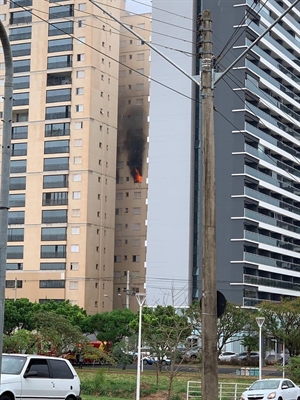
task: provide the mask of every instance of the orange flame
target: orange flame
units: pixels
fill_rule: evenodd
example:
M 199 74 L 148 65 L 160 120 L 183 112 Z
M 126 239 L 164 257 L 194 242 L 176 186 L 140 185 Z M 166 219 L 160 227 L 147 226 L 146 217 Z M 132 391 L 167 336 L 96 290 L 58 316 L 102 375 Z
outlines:
M 137 168 L 135 168 L 134 171 L 135 172 L 134 177 L 134 183 L 141 183 L 142 181 L 142 177 L 139 172 Z

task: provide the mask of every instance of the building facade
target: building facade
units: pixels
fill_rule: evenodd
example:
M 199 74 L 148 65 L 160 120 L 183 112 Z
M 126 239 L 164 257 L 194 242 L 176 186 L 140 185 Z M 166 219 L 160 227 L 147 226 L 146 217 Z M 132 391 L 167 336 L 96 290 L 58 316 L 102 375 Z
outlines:
M 283 297 L 299 296 L 300 283 L 299 232 L 300 221 L 299 172 L 299 136 L 300 130 L 299 83 L 300 72 L 299 68 L 300 10 L 298 5 L 258 43 L 216 86 L 214 91 L 216 163 L 217 267 L 217 286 L 229 301 L 246 306 L 254 306 L 263 300 L 278 301 Z M 201 187 L 199 183 L 199 171 L 201 167 L 201 138 L 199 127 L 201 120 L 197 89 L 181 74 L 154 53 L 152 57 L 152 77 L 190 97 L 184 98 L 156 84 L 151 85 L 149 164 L 149 196 L 147 265 L 147 299 L 154 302 L 188 303 L 201 297 Z M 217 70 L 223 71 L 291 4 L 286 0 L 253 1 L 223 0 L 216 2 L 203 0 L 203 9 L 212 9 L 214 52 Z M 195 27 L 196 16 L 200 9 L 200 1 L 187 4 L 174 16 L 163 11 L 168 9 L 168 1 L 153 0 L 153 41 L 161 37 L 167 47 L 172 41 L 163 33 L 176 37 L 179 54 L 175 61 L 191 75 L 197 74 Z M 154 278 L 157 287 L 148 287 Z
M 7 29 L 12 47 L 14 74 L 14 82 L 11 172 L 10 184 L 6 290 L 6 298 L 26 297 L 31 301 L 43 302 L 52 299 L 57 301 L 66 299 L 84 308 L 90 314 L 112 309 L 112 302 L 106 302 L 104 294 L 113 297 L 116 169 L 119 57 L 119 36 L 112 33 L 120 30 L 118 24 L 104 17 L 102 12 L 88 1 L 80 0 L 55 1 L 21 0 L 17 2 L 3 0 L 0 4 L 0 17 Z M 120 16 L 120 1 L 104 1 L 108 10 Z M 0 54 L 0 83 L 3 95 L 4 73 L 4 57 Z

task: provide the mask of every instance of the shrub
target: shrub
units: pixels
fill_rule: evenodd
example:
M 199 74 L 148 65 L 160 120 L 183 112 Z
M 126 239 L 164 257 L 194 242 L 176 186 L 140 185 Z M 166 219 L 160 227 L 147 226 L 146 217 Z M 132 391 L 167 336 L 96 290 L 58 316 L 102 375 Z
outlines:
M 298 356 L 296 357 L 291 357 L 289 361 L 289 364 L 285 366 L 285 370 L 288 377 L 296 383 L 299 383 L 300 381 L 300 357 Z
M 101 368 L 97 373 L 92 375 L 93 376 L 86 377 L 82 377 L 81 380 L 81 389 L 84 394 L 89 395 L 101 395 L 103 392 L 104 380 L 105 382 L 104 372 Z

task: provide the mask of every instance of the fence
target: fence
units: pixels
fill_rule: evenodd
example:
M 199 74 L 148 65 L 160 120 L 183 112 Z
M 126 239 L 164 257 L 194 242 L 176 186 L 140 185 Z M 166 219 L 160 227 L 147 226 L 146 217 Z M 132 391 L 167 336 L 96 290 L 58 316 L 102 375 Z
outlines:
M 228 383 L 220 382 L 218 386 L 218 400 L 239 400 L 242 393 L 248 388 L 250 383 L 249 384 L 241 383 Z M 201 399 L 201 382 L 195 381 L 188 381 L 187 388 L 187 400 L 192 399 Z

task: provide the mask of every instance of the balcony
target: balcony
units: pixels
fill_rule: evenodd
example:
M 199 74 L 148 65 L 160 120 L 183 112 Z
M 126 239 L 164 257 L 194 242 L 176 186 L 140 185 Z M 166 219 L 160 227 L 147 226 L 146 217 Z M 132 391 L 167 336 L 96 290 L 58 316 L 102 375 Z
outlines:
M 255 285 L 273 287 L 291 290 L 298 291 L 300 291 L 300 283 L 287 282 L 285 281 L 274 279 L 256 276 L 245 274 L 243 275 L 244 279 L 243 280 L 245 284 L 251 284 Z
M 260 255 L 254 253 L 244 252 L 244 261 L 253 263 L 258 264 L 266 265 L 289 270 L 300 272 L 300 264 L 297 264 L 278 259 L 273 258 Z

